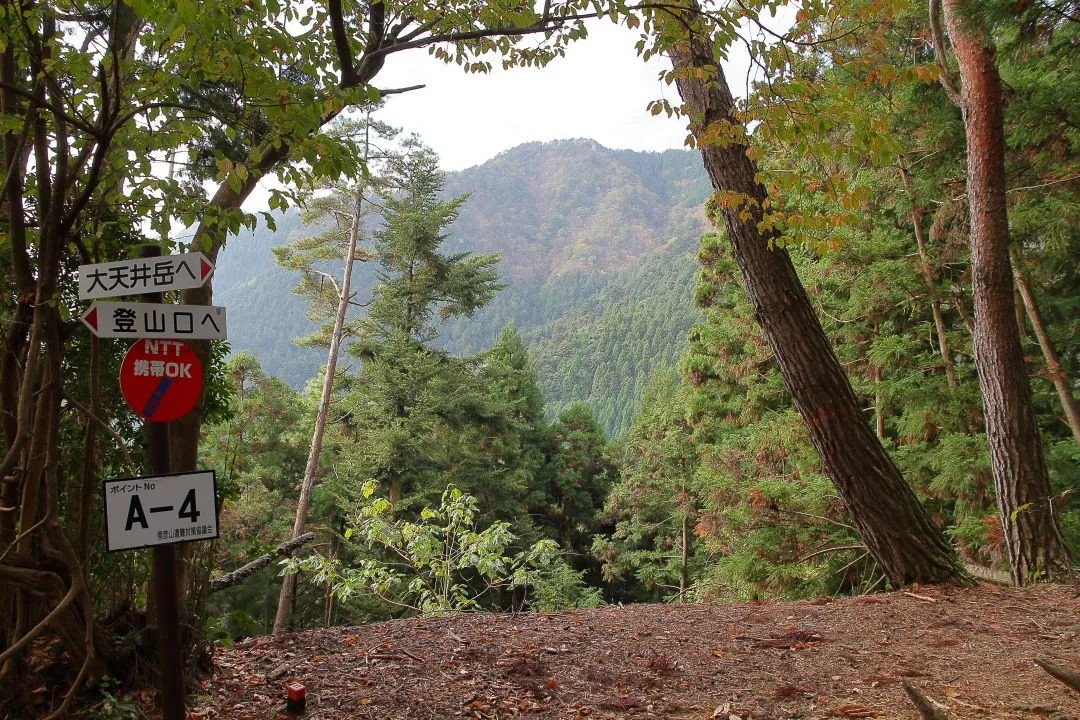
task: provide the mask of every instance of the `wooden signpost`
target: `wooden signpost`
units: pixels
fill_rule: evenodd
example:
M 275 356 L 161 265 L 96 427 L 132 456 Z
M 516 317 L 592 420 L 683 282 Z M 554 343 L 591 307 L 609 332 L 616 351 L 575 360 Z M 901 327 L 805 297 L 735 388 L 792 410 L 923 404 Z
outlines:
M 202 369 L 194 353 L 181 339 L 226 339 L 225 308 L 162 304 L 162 291 L 200 287 L 215 269 L 200 252 L 163 257 L 158 246 L 142 246 L 139 259 L 79 267 L 80 300 L 96 300 L 81 319 L 97 337 L 139 339 L 129 351 L 121 367 L 120 384 L 123 395 L 134 412 L 147 421 L 148 476 L 107 480 L 103 486 L 108 548 L 111 552 L 153 546 L 152 595 L 157 608 L 160 697 L 163 720 L 185 720 L 184 659 L 180 628 L 179 594 L 175 544 L 218 537 L 214 472 L 171 473 L 169 453 L 169 423 L 190 411 L 198 401 L 203 385 Z M 145 295 L 148 302 L 132 303 L 97 299 L 136 294 Z

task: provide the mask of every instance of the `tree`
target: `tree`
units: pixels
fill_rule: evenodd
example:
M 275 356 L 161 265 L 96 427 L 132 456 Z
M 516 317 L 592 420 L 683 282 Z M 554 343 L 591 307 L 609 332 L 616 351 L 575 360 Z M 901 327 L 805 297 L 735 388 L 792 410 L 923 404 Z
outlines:
M 1055 510 L 1016 319 L 1013 278 L 1009 255 L 1009 223 L 1006 199 L 1005 140 L 1002 89 L 991 41 L 978 18 L 969 18 L 967 6 L 959 0 L 945 0 L 944 11 L 949 38 L 958 62 L 962 85 L 959 100 L 964 117 L 967 145 L 967 196 L 970 219 L 971 274 L 975 322 L 973 336 L 999 513 L 1014 582 L 1020 585 L 1043 580 L 1062 580 L 1072 577 L 1071 559 Z M 942 82 L 950 82 L 946 72 Z
M 537 475 L 525 502 L 543 532 L 556 541 L 563 550 L 571 555 L 571 563 L 578 571 L 591 570 L 591 548 L 598 523 L 597 518 L 610 488 L 616 478 L 615 462 L 606 453 L 606 438 L 590 407 L 579 402 L 563 410 L 548 432 L 545 466 Z
M 544 401 L 530 354 L 521 335 L 512 323 L 501 330 L 495 343 L 480 355 L 471 385 L 481 402 L 475 404 L 477 415 L 470 421 L 458 424 L 456 432 L 448 439 L 453 448 L 450 452 L 451 461 L 444 472 L 446 480 L 476 497 L 486 518 L 512 522 L 517 534 L 527 540 L 537 533 L 522 502 L 544 468 L 549 433 Z
M 370 185 L 371 141 L 372 123 L 369 111 L 363 124 L 363 181 L 353 189 L 330 184 L 331 196 L 311 201 L 308 220 L 322 220 L 332 222 L 332 229 L 313 239 L 302 240 L 292 247 L 274 248 L 279 264 L 302 271 L 301 293 L 306 290 L 314 296 L 313 306 L 326 297 L 328 287 L 332 287 L 333 321 L 330 329 L 328 355 L 320 398 L 316 410 L 315 424 L 297 506 L 292 536 L 294 540 L 304 534 L 311 496 L 316 477 L 334 384 L 339 349 L 346 330 L 346 314 L 352 302 L 351 280 L 355 261 L 370 259 L 370 253 L 357 250 L 363 229 L 364 201 Z M 273 631 L 275 635 L 284 631 L 293 605 L 296 577 L 290 573 L 284 576 Z M 340 285 L 331 276 L 315 267 L 316 261 L 345 260 Z M 389 128 L 382 127 L 382 134 L 389 134 Z
M 437 334 L 437 319 L 469 315 L 490 300 L 501 286 L 494 266 L 499 258 L 496 254 L 442 253 L 446 227 L 453 221 L 465 196 L 445 202 L 439 199 L 443 181 L 434 152 L 413 142 L 393 170 L 400 178 L 400 191 L 387 194 L 383 201 L 383 226 L 376 234 L 374 257 L 381 268 L 368 313 L 348 351 L 364 363 L 352 384 L 346 407 L 349 427 L 364 439 L 354 457 L 359 472 L 384 484 L 394 511 L 400 509 L 405 493 L 417 488 L 420 475 L 437 471 L 442 428 L 466 421 L 483 412 L 483 401 L 472 382 L 471 360 L 452 357 L 431 345 Z
M 692 492 L 699 508 L 693 530 L 700 550 L 710 561 L 696 574 L 697 596 L 750 600 L 765 597 L 795 598 L 864 590 L 883 584 L 883 577 L 857 536 L 814 447 L 756 322 L 729 242 L 715 233 L 701 238 L 699 280 L 695 300 L 707 317 L 690 332 L 690 346 L 679 367 L 690 389 L 683 412 L 696 455 Z M 831 252 L 821 256 L 811 251 L 792 253 L 801 272 L 814 287 L 823 315 L 842 318 L 865 314 L 876 299 L 888 304 L 876 279 L 878 269 L 857 264 L 866 257 L 856 259 L 858 281 L 843 265 L 830 273 L 839 253 Z M 847 367 L 854 370 L 870 365 L 866 375 L 879 376 L 868 357 L 873 355 L 865 323 L 831 323 L 830 336 Z M 883 264 L 895 275 L 897 265 L 877 246 Z M 859 287 L 863 278 L 876 292 L 866 293 Z M 864 389 L 863 396 L 880 394 Z
M 247 353 L 238 353 L 229 359 L 225 372 L 235 392 L 231 403 L 232 417 L 220 422 L 208 422 L 200 452 L 201 462 L 217 471 L 221 538 L 213 547 L 213 566 L 223 568 L 235 568 L 264 553 L 290 537 L 288 520 L 281 512 L 282 507 L 296 502 L 295 481 L 304 472 L 310 417 L 310 404 L 279 379 L 266 376 L 255 358 Z M 218 628 L 235 635 L 270 631 L 273 618 L 273 602 L 278 584 L 275 574 L 263 571 L 257 579 L 249 579 L 241 586 L 209 597 L 210 617 L 219 619 Z
M 645 392 L 630 429 L 620 443 L 622 449 L 618 480 L 611 489 L 604 512 L 615 520 L 614 533 L 596 540 L 592 550 L 602 560 L 604 578 L 610 580 L 630 572 L 648 589 L 673 590 L 680 602 L 687 602 L 697 578 L 700 562 L 693 563 L 696 550 L 694 540 L 701 495 L 693 485 L 700 452 L 694 441 L 689 415 L 688 387 L 680 384 L 676 371 L 663 367 L 653 377 Z
M 939 529 L 932 523 L 863 416 L 862 409 L 832 349 L 786 251 L 774 245 L 778 234 L 761 223 L 768 196 L 748 152 L 745 129 L 735 114 L 734 101 L 717 61 L 726 30 L 722 27 L 714 38 L 711 24 L 695 2 L 688 2 L 682 10 L 660 11 L 651 19 L 671 35 L 672 41 L 659 47 L 672 61 L 673 75 L 690 117 L 690 127 L 718 196 L 717 216 L 721 214 L 756 315 L 797 409 L 866 546 L 895 586 L 913 583 L 971 582 Z

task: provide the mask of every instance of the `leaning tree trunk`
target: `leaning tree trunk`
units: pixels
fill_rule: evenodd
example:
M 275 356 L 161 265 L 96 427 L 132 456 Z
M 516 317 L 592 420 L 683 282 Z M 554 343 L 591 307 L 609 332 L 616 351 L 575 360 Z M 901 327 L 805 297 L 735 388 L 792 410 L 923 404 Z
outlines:
M 1015 282 L 1025 310 L 1044 357 L 1048 380 L 1054 387 L 1062 404 L 1066 421 L 1077 444 L 1080 445 L 1080 407 L 1073 393 L 1071 379 L 1063 367 L 1043 319 L 1030 284 L 1023 270 L 1022 259 L 1016 248 L 1011 248 L 1010 255 Z
M 972 341 L 983 401 L 989 449 L 1000 518 L 1014 583 L 1020 585 L 1043 580 L 1063 580 L 1071 576 L 1071 560 L 1055 511 L 1015 315 L 1014 291 L 1008 246 L 1008 223 L 1005 189 L 1004 132 L 1002 89 L 992 50 L 985 35 L 965 14 L 962 0 L 944 0 L 947 31 L 960 68 L 961 100 L 967 143 L 967 196 L 969 208 L 972 288 L 975 323 Z
M 695 31 L 701 27 L 697 3 L 690 1 L 679 15 L 680 28 L 692 28 L 667 50 L 674 67 L 677 85 L 691 118 L 691 130 L 698 139 L 705 167 L 716 190 L 743 199 L 739 206 L 725 202 L 723 210 L 728 235 L 756 317 L 798 411 L 804 418 L 810 437 L 868 549 L 895 587 L 913 583 L 970 583 L 970 579 L 940 529 L 931 521 L 867 422 L 857 398 L 821 326 L 787 252 L 772 245 L 776 235 L 759 230 L 766 190 L 756 178 L 757 168 L 747 154 L 747 146 L 735 140 L 715 141 L 708 138 L 744 138 L 744 129 L 734 114 L 734 101 L 721 69 L 717 66 L 709 36 Z
M 931 265 L 922 223 L 923 214 L 922 209 L 916 206 L 914 197 L 911 192 L 910 176 L 902 161 L 899 167 L 902 181 L 912 203 L 910 214 L 920 259 L 919 268 L 924 280 L 931 303 L 931 307 L 940 352 L 948 386 L 953 391 L 959 386 L 954 364 L 952 360 L 941 305 L 941 300 L 936 288 L 936 280 Z
M 292 539 L 299 538 L 305 531 L 307 514 L 318 466 L 333 388 L 337 359 L 347 312 L 351 299 L 351 279 L 362 222 L 361 207 L 364 190 L 362 185 L 357 191 L 351 220 L 343 274 L 335 320 L 330 340 L 327 363 L 320 400 L 317 409 L 314 429 L 295 517 Z M 296 573 L 286 573 L 283 578 L 272 634 L 277 635 L 283 633 L 286 629 L 294 603 L 296 580 Z

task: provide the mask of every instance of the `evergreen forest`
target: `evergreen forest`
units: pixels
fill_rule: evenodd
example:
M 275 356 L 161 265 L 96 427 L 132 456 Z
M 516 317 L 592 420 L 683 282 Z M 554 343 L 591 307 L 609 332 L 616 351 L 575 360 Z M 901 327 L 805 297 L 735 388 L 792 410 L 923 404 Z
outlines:
M 726 603 L 865 595 L 915 586 L 1076 582 L 1080 548 L 1080 78 L 1078 6 L 1069 0 L 1017 4 L 986 0 L 800 3 L 780 29 L 776 3 L 472 2 L 111 1 L 36 3 L 0 0 L 0 268 L 7 279 L 0 307 L 0 717 L 139 717 L 157 702 L 167 719 L 183 717 L 184 680 L 170 688 L 165 658 L 179 655 L 189 691 L 220 647 L 255 636 L 474 611 L 547 613 L 630 603 Z M 685 119 L 687 148 L 659 153 L 611 150 L 585 139 L 523 144 L 467 170 L 447 174 L 423 139 L 379 119 L 398 90 L 379 89 L 386 56 L 424 51 L 469 73 L 556 63 L 601 20 L 636 30 L 640 57 L 665 59 L 667 94 L 642 111 Z M 190 408 L 168 422 L 144 421 L 118 384 L 128 346 L 101 334 L 88 316 L 80 265 L 120 262 L 142 266 L 148 290 L 155 256 L 192 252 L 217 266 L 208 283 L 166 287 L 161 303 L 229 308 L 228 340 L 190 339 L 203 379 Z M 213 526 L 217 538 L 110 553 L 115 535 L 167 508 L 132 506 L 125 519 L 105 514 L 109 481 L 213 470 L 215 512 L 185 497 L 178 518 Z M 745 98 L 733 97 L 723 62 L 735 43 L 750 51 L 757 78 Z M 268 207 L 252 210 L 248 196 L 272 178 Z M 124 283 L 106 302 L 147 301 Z

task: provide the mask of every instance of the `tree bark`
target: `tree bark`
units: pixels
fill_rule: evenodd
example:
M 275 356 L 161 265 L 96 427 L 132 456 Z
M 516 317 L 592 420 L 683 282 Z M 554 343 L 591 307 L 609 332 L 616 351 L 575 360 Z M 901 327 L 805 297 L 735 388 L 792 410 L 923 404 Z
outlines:
M 756 317 L 795 405 L 805 421 L 813 443 L 867 547 L 892 585 L 972 582 L 939 528 L 932 522 L 875 435 L 824 332 L 786 250 L 773 246 L 777 235 L 759 230 L 766 190 L 757 179 L 757 168 L 747 155 L 747 146 L 737 139 L 745 136 L 744 128 L 734 114 L 734 102 L 722 71 L 716 64 L 712 40 L 704 33 L 697 3 L 692 0 L 675 17 L 683 34 L 667 51 L 674 68 L 677 83 L 714 188 L 729 200 L 721 203 L 726 229 Z
M 975 361 L 980 381 L 989 449 L 1001 524 L 1014 582 L 1019 585 L 1046 580 L 1071 579 L 1071 561 L 1055 511 L 1015 315 L 1012 275 L 1008 246 L 1008 222 L 1005 191 L 1004 124 L 1001 84 L 991 47 L 984 31 L 966 17 L 963 0 L 944 0 L 944 11 L 948 34 L 959 65 L 962 87 L 961 95 L 967 146 L 967 197 L 969 208 L 972 288 L 975 323 L 973 337 Z
M 208 593 L 214 593 L 241 583 L 267 566 L 276 557 L 291 557 L 305 544 L 315 539 L 315 534 L 310 532 L 282 543 L 271 551 L 248 563 L 230 572 L 216 578 L 210 582 Z
M 1065 371 L 1044 323 L 1031 287 L 1023 270 L 1022 259 L 1015 248 L 1010 248 L 1010 257 L 1015 281 L 1025 310 L 1044 357 L 1048 378 L 1054 387 L 1062 404 L 1066 421 L 1077 444 L 1080 445 L 1080 408 L 1073 394 L 1071 380 Z

